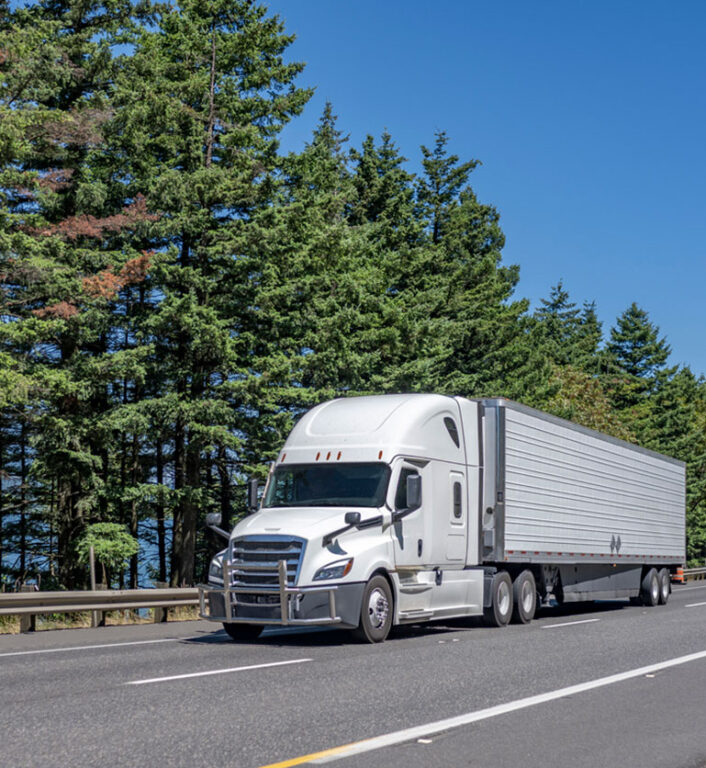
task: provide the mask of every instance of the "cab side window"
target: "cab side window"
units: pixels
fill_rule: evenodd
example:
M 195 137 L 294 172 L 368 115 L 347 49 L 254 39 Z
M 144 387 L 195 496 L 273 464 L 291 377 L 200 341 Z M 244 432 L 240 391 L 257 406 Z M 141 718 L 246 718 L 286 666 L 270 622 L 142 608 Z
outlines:
M 419 474 L 418 470 L 411 468 L 403 467 L 400 473 L 395 498 L 395 509 L 397 510 L 406 509 L 408 505 L 407 502 L 407 478 L 410 476 L 415 476 Z

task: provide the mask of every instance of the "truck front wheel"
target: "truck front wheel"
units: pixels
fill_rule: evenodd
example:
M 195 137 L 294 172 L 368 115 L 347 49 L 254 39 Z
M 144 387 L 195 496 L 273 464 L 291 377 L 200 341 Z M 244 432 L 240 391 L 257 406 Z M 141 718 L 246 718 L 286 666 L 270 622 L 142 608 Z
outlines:
M 257 625 L 234 623 L 223 623 L 224 629 L 231 639 L 237 642 L 251 642 L 258 639 L 263 629 L 263 626 Z
M 513 607 L 513 595 L 512 582 L 509 575 L 506 571 L 501 571 L 493 575 L 491 590 L 491 605 L 484 609 L 484 622 L 489 626 L 501 627 L 507 625 L 511 618 Z
M 512 619 L 514 623 L 527 624 L 533 619 L 536 611 L 537 603 L 537 595 L 535 579 L 533 573 L 529 570 L 523 570 L 515 579 L 513 583 L 514 611 L 513 609 Z
M 375 643 L 383 642 L 387 637 L 391 629 L 393 616 L 393 603 L 390 585 L 382 575 L 375 575 L 369 580 L 364 589 L 361 608 L 360 624 L 353 632 L 354 636 L 359 640 L 364 642 Z

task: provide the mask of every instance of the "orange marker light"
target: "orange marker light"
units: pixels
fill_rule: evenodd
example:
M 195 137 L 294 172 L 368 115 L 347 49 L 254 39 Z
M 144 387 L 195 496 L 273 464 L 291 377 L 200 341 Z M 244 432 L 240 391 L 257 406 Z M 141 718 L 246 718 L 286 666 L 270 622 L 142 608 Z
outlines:
M 381 458 L 382 460 L 383 453 L 382 449 L 381 451 L 380 449 L 378 456 L 379 461 Z
M 339 451 L 337 455 L 337 460 L 340 460 L 341 456 L 342 455 L 340 451 Z
M 320 452 L 317 452 L 316 457 L 316 461 L 318 461 L 320 457 Z
M 329 460 L 331 455 L 331 452 L 328 452 L 327 455 L 326 460 Z

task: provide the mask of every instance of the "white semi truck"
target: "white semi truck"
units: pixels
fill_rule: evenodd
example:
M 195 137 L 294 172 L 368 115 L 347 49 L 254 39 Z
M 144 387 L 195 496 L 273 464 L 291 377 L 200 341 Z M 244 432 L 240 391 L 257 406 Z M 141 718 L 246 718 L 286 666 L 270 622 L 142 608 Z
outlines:
M 432 620 L 482 615 L 491 626 L 531 622 L 539 603 L 625 598 L 650 606 L 666 603 L 670 593 L 670 576 L 685 559 L 685 465 L 681 462 L 504 399 L 475 400 L 426 394 L 340 398 L 315 407 L 298 421 L 273 465 L 258 509 L 256 484 L 249 486 L 252 514 L 239 522 L 227 537 L 229 546 L 212 561 L 208 584 L 200 587 L 201 617 L 222 623 L 233 640 L 256 639 L 265 625 L 339 625 L 370 642 L 384 641 L 392 626 Z M 208 524 L 220 525 L 216 515 Z

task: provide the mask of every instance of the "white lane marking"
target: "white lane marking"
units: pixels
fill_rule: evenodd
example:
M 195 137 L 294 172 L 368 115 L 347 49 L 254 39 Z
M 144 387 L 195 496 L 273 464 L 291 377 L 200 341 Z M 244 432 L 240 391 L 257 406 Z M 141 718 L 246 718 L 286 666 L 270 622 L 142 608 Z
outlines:
M 313 755 L 309 762 L 313 764 L 322 764 L 343 758 L 420 738 L 428 737 L 433 734 L 562 698 L 660 671 L 669 668 L 706 658 L 706 651 L 702 651 L 575 685 L 450 718 L 398 731 L 341 747 L 336 749 L 335 754 L 326 754 L 319 757 Z
M 80 646 L 73 646 L 62 648 L 58 648 L 10 652 L 0 653 L 0 657 L 31 655 L 49 653 L 54 653 L 87 650 L 127 646 L 173 642 L 177 642 L 185 638 L 168 638 L 166 639 L 160 639 L 103 644 L 99 644 Z
M 677 587 L 676 592 L 673 588 L 672 594 L 676 594 L 685 591 L 689 591 L 699 589 L 706 589 L 706 583 L 702 584 L 704 585 L 687 587 L 679 586 Z
M 273 667 L 303 663 L 313 661 L 309 658 L 304 658 L 277 662 L 259 664 L 199 672 L 133 681 L 126 682 L 125 685 L 141 685 L 168 681 L 222 674 Z
M 688 608 L 702 606 L 706 605 L 706 602 L 700 602 L 698 603 L 688 604 L 684 607 Z
M 562 627 L 588 623 L 597 622 L 601 620 L 597 618 L 591 618 L 593 619 L 580 620 L 544 625 L 540 628 L 545 629 L 549 629 L 558 627 Z

